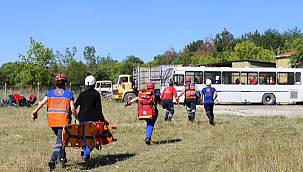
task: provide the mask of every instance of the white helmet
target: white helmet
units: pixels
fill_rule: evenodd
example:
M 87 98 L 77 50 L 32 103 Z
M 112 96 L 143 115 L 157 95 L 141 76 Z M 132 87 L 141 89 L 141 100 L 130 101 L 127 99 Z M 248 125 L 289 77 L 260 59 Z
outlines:
M 209 86 L 211 85 L 212 81 L 210 79 L 206 79 L 206 85 Z
M 90 75 L 86 77 L 85 80 L 85 85 L 90 86 L 95 84 L 96 82 L 96 80 L 94 76 Z

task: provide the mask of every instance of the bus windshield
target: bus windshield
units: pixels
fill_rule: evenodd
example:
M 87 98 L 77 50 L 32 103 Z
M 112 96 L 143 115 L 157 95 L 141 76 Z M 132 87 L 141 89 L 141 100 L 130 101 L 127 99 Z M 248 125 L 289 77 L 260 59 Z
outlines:
M 172 78 L 173 68 L 170 68 L 167 70 L 166 71 L 164 74 L 163 79 L 163 83 L 169 83 Z

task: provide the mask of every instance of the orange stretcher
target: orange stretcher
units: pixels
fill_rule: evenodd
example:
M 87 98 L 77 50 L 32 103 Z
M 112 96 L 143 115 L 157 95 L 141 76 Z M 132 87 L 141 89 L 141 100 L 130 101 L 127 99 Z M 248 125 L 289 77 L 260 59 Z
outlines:
M 100 148 L 101 150 L 101 145 L 104 145 L 112 142 L 118 140 L 113 137 L 113 136 L 110 130 L 115 129 L 116 129 L 116 127 L 111 125 L 105 125 L 104 122 L 85 122 L 87 123 L 74 124 L 68 125 L 63 127 L 62 136 L 62 141 L 64 146 L 66 147 L 81 148 L 84 146 L 90 146 L 94 147 L 99 150 Z

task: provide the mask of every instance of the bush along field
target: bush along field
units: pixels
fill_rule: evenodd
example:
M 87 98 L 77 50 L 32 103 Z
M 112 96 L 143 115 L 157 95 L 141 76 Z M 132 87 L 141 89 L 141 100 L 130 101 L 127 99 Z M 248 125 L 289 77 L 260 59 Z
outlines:
M 137 121 L 136 114 L 137 107 L 135 103 L 130 107 L 124 108 L 123 103 L 111 102 L 103 102 L 104 116 L 119 129 L 113 131 L 114 137 L 118 139 L 116 142 L 103 146 L 102 150 L 94 150 L 91 155 L 91 159 L 84 167 L 81 163 L 80 149 L 67 148 L 67 154 L 68 162 L 65 168 L 58 166 L 54 171 L 80 171 L 84 170 L 93 171 L 189 171 L 282 171 L 303 171 L 303 118 L 288 118 L 279 116 L 271 117 L 243 117 L 223 115 L 215 116 L 216 126 L 210 126 L 203 111 L 199 110 L 194 124 L 188 123 L 185 106 L 175 106 L 176 111 L 172 123 L 164 122 L 164 115 L 165 111 L 160 108 L 160 114 L 156 123 L 151 145 L 146 145 L 144 141 L 145 137 L 145 121 Z M 47 125 L 45 110 L 40 111 L 38 119 L 34 122 L 29 118 L 33 108 L 16 108 L 2 107 L 0 111 L 0 171 L 48 171 L 48 164 L 52 148 L 55 143 L 55 136 Z

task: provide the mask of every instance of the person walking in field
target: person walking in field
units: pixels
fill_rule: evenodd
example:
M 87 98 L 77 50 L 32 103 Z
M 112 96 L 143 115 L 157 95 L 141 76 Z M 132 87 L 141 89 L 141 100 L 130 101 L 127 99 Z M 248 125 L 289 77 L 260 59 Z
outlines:
M 126 103 L 126 106 L 130 106 L 132 102 L 134 102 L 138 100 L 138 118 L 141 120 L 145 120 L 146 122 L 146 135 L 145 142 L 148 146 L 149 145 L 151 144 L 151 140 L 154 127 L 156 121 L 158 116 L 158 112 L 157 105 L 161 100 L 160 96 L 157 92 L 156 94 L 154 88 L 154 83 L 150 82 L 147 85 L 147 90 L 140 90 L 137 97 Z
M 217 93 L 215 88 L 211 86 L 212 81 L 209 79 L 207 79 L 206 82 L 206 87 L 202 89 L 201 94 L 202 92 L 201 101 L 204 105 L 204 108 L 207 116 L 209 120 L 209 124 L 215 126 L 214 119 L 214 115 L 213 111 L 214 105 L 214 101 L 217 97 Z
M 197 91 L 199 91 L 197 86 L 193 83 L 191 83 L 191 77 L 186 77 L 186 84 L 185 84 L 183 89 L 181 93 L 178 97 L 178 100 L 184 93 L 185 95 L 185 104 L 187 107 L 188 120 L 193 123 L 193 122 L 195 118 L 196 111 L 197 99 Z
M 85 91 L 81 92 L 75 103 L 75 109 L 77 109 L 80 105 L 80 109 L 78 115 L 78 119 L 80 123 L 95 122 L 97 122 L 102 121 L 107 123 L 108 124 L 103 115 L 102 110 L 101 98 L 100 93 L 96 90 L 94 89 L 95 87 L 96 80 L 94 76 L 90 75 L 85 78 L 85 85 L 88 87 Z M 90 146 L 83 145 L 83 149 L 81 153 L 82 157 L 82 161 L 83 163 L 87 162 L 90 158 L 90 154 L 93 149 L 93 147 L 88 147 Z
M 163 120 L 171 122 L 172 118 L 173 118 L 174 112 L 173 97 L 175 97 L 177 103 L 179 99 L 180 98 L 178 98 L 176 90 L 173 86 L 173 81 L 170 81 L 169 86 L 166 87 L 163 91 L 161 95 L 162 104 L 163 106 L 166 110 L 165 119 Z
M 64 126 L 71 124 L 71 115 L 72 113 L 77 120 L 77 114 L 75 110 L 73 99 L 73 93 L 70 91 L 65 89 L 65 85 L 68 79 L 65 74 L 61 73 L 56 76 L 56 80 L 55 84 L 56 88 L 47 92 L 47 93 L 43 99 L 38 105 L 36 109 L 32 113 L 32 119 L 35 120 L 38 118 L 38 112 L 43 106 L 43 105 L 47 104 L 47 113 L 48 125 L 52 130 L 56 136 L 56 143 L 53 148 L 50 161 L 48 163 L 50 170 L 54 170 L 57 163 L 60 162 L 64 166 L 67 161 L 65 149 L 62 145 L 62 131 Z

